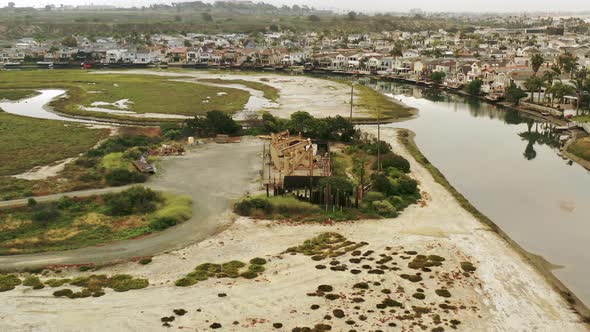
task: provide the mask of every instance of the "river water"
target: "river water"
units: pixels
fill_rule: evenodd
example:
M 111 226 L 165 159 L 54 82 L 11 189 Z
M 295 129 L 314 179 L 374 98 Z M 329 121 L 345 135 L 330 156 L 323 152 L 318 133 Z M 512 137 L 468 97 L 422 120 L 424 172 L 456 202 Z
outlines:
M 386 126 L 408 128 L 416 133 L 416 142 L 423 153 L 471 203 L 491 219 L 527 251 L 542 256 L 557 267 L 552 272 L 586 303 L 590 304 L 590 172 L 578 165 L 569 163 L 558 155 L 557 143 L 551 130 L 544 124 L 520 117 L 517 112 L 503 110 L 493 105 L 458 96 L 407 85 L 379 82 L 375 87 L 408 105 L 419 109 L 419 116 L 415 119 Z
M 39 94 L 36 96 L 17 101 L 10 101 L 0 102 L 0 109 L 7 113 L 15 114 L 29 117 L 54 120 L 58 120 L 74 122 L 91 122 L 89 121 L 79 120 L 67 117 L 61 116 L 47 110 L 46 105 L 53 99 L 65 94 L 65 90 L 51 89 L 46 89 L 44 90 L 38 90 Z

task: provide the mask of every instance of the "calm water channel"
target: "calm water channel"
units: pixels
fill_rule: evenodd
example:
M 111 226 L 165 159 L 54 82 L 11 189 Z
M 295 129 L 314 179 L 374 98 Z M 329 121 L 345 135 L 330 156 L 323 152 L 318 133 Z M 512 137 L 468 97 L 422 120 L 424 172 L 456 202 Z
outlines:
M 416 143 L 431 162 L 438 167 L 451 183 L 479 209 L 504 230 L 527 251 L 542 256 L 551 263 L 559 266 L 554 272 L 568 287 L 586 303 L 590 306 L 590 172 L 575 164 L 569 164 L 557 154 L 556 143 L 546 125 L 521 117 L 515 112 L 501 110 L 495 106 L 466 98 L 412 86 L 379 82 L 375 88 L 420 110 L 418 118 L 388 126 L 408 128 L 416 133 Z

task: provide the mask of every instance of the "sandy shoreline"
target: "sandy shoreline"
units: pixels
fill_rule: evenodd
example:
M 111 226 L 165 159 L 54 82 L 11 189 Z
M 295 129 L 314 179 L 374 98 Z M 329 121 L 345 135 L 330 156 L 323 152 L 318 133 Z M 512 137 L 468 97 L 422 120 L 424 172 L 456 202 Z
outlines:
M 241 217 L 225 231 L 202 242 L 177 251 L 155 257 L 152 264 L 145 266 L 129 263 L 107 268 L 98 272 L 107 274 L 126 273 L 149 278 L 151 286 L 146 289 L 124 293 L 108 293 L 103 298 L 73 300 L 52 298 L 53 289 L 33 290 L 23 288 L 0 294 L 0 326 L 13 330 L 75 331 L 81 328 L 90 331 L 119 330 L 164 330 L 159 318 L 171 315 L 173 309 L 184 308 L 188 314 L 177 318 L 171 326 L 196 331 L 208 330 L 211 324 L 219 322 L 226 331 L 288 331 L 297 326 L 313 326 L 318 323 L 329 324 L 336 332 L 354 329 L 358 331 L 395 330 L 419 331 L 422 324 L 430 330 L 438 325 L 449 331 L 452 319 L 458 321 L 457 330 L 508 331 L 587 331 L 588 327 L 543 277 L 507 243 L 461 207 L 448 191 L 434 181 L 429 172 L 414 160 L 397 142 L 394 130 L 385 129 L 381 136 L 394 146 L 394 150 L 411 160 L 414 177 L 419 181 L 426 198 L 425 204 L 409 207 L 399 218 L 341 223 L 330 225 L 259 222 Z M 347 266 L 347 271 L 317 270 L 316 264 L 330 265 L 329 259 L 320 262 L 312 261 L 308 256 L 281 254 L 285 250 L 323 232 L 336 232 L 355 242 L 369 242 L 361 251 L 373 250 L 375 259 L 352 264 L 350 252 L 336 259 Z M 236 259 L 246 261 L 254 257 L 263 257 L 269 260 L 264 273 L 254 280 L 238 279 L 211 279 L 186 288 L 176 287 L 173 283 L 200 263 L 209 262 L 220 263 Z M 420 254 L 441 256 L 446 260 L 431 272 L 421 272 L 424 279 L 416 284 L 404 279 L 400 275 L 417 273 L 407 266 L 411 256 L 403 251 L 415 251 Z M 381 254 L 394 258 L 388 265 L 398 267 L 398 271 L 389 270 L 382 275 L 368 273 L 360 266 L 364 264 L 375 265 Z M 307 295 L 322 284 L 331 285 L 342 297 L 334 301 Z M 402 303 L 405 308 L 378 310 L 375 305 L 388 297 Z M 472 275 L 464 276 L 460 267 L 461 261 L 470 261 L 478 268 Z M 361 293 L 351 287 L 358 282 L 369 282 L 370 289 Z M 432 310 L 417 318 L 409 319 L 414 313 L 413 306 Z M 344 310 L 345 318 L 324 319 L 336 309 Z M 438 296 L 433 290 L 447 288 L 452 295 L 449 299 Z M 426 296 L 425 300 L 412 298 L 419 287 Z M 283 323 L 282 329 L 274 329 L 272 323 Z M 361 297 L 365 301 L 359 304 L 351 299 Z M 390 296 L 382 293 L 383 289 L 392 290 Z M 455 309 L 441 309 L 443 303 Z M 350 273 L 354 269 L 362 270 L 359 274 Z M 227 297 L 219 298 L 218 293 L 226 293 Z M 439 314 L 440 325 L 434 324 Z M 310 309 L 315 303 L 320 309 Z M 387 324 L 394 322 L 395 329 Z

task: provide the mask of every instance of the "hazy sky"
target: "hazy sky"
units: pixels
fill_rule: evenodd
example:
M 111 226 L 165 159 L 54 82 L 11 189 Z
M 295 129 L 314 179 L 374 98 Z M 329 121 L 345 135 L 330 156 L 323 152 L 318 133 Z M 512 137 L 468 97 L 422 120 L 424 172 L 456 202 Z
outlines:
M 406 1 L 384 0 L 267 0 L 263 2 L 275 5 L 291 4 L 308 5 L 318 8 L 347 9 L 376 12 L 383 11 L 406 11 L 413 8 L 420 8 L 426 11 L 492 11 L 496 12 L 517 11 L 585 11 L 590 10 L 590 1 L 586 0 L 488 0 L 484 1 L 478 0 L 418 0 Z M 33 0 L 0 0 L 0 6 L 5 6 L 10 1 L 15 2 L 17 6 L 29 6 L 42 7 L 48 4 L 57 4 L 72 5 L 105 4 L 121 6 L 142 6 L 157 3 L 171 3 L 175 0 L 43 0 L 39 1 Z M 202 0 L 206 2 L 213 2 L 213 0 Z M 176 0 L 177 3 L 183 0 Z

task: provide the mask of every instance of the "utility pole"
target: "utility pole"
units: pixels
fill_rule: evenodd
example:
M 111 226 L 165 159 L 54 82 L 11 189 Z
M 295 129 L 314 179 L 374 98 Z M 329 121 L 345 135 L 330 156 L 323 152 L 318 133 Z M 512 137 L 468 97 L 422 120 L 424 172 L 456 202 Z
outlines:
M 380 151 L 381 144 L 380 135 L 380 111 L 378 108 L 377 113 L 377 122 L 378 120 L 377 127 L 378 131 L 377 136 L 377 170 L 379 174 L 381 172 Z
M 351 92 L 350 109 L 350 121 L 352 124 L 353 110 L 353 105 L 354 87 L 354 75 L 352 75 L 351 78 Z

